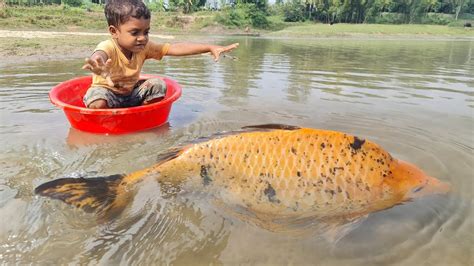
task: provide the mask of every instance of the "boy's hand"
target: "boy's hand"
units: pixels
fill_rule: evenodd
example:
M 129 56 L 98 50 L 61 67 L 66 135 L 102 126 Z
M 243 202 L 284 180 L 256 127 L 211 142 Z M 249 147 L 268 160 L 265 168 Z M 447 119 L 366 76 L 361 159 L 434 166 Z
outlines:
M 114 84 L 112 80 L 111 81 L 110 71 L 112 60 L 109 58 L 104 64 L 104 60 L 100 56 L 93 59 L 91 58 L 86 58 L 85 60 L 86 64 L 82 66 L 82 69 L 88 69 L 92 72 L 97 75 L 99 75 L 106 79 L 108 85 L 112 87 L 114 86 Z
M 219 60 L 220 54 L 224 53 L 229 52 L 239 46 L 239 43 L 235 43 L 227 46 L 212 46 L 210 49 L 210 51 L 216 62 Z

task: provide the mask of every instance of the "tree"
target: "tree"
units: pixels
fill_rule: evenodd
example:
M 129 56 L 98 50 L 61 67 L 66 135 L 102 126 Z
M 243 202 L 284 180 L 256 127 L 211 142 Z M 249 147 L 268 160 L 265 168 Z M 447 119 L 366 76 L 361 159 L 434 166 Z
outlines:
M 464 0 L 451 0 L 451 2 L 454 8 L 455 18 L 455 20 L 458 20 L 459 15 L 463 9 L 463 8 L 467 7 L 467 2 Z

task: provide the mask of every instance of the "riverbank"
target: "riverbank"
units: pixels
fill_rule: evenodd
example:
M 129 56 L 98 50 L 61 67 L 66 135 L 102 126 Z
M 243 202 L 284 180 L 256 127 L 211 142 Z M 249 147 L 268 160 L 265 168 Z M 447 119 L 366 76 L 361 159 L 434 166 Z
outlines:
M 108 37 L 106 30 L 107 26 L 103 16 L 102 10 L 87 10 L 76 8 L 67 8 L 59 6 L 45 7 L 9 7 L 0 11 L 0 53 L 2 65 L 30 61 L 71 59 L 88 56 L 98 42 Z M 271 18 L 279 30 L 264 30 L 247 27 L 243 28 L 227 27 L 216 22 L 215 17 L 219 12 L 202 11 L 187 15 L 175 12 L 153 12 L 152 17 L 152 33 L 151 38 L 161 42 L 193 41 L 200 42 L 218 42 L 217 36 L 241 36 L 273 38 L 312 38 L 371 39 L 375 38 L 406 39 L 463 39 L 474 40 L 474 28 L 453 27 L 434 25 L 420 25 L 406 24 L 402 25 L 368 24 L 347 24 L 295 23 L 283 22 L 277 18 Z
M 187 31 L 165 34 L 151 34 L 151 39 L 160 42 L 177 42 L 182 41 L 205 42 L 218 42 L 217 36 L 227 35 L 244 37 L 247 33 L 252 39 L 255 34 L 265 38 L 337 38 L 342 40 L 361 39 L 449 39 L 474 40 L 474 30 L 467 28 L 451 29 L 445 26 L 421 25 L 360 25 L 338 24 L 333 25 L 321 24 L 309 24 L 292 26 L 280 31 L 272 32 L 262 32 L 226 31 L 221 28 L 216 27 L 191 34 Z M 56 60 L 75 59 L 89 56 L 97 43 L 109 37 L 107 32 L 94 32 L 30 30 L 20 30 L 0 30 L 0 54 L 1 60 L 0 65 L 7 65 L 15 63 L 50 60 Z

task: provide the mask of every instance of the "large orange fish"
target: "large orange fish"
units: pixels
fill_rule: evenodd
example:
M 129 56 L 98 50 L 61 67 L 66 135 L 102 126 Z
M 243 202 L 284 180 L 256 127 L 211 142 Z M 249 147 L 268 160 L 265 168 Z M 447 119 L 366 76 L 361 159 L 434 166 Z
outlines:
M 35 193 L 57 199 L 88 211 L 101 213 L 107 216 L 120 213 L 129 201 L 128 192 L 132 186 L 147 176 L 156 176 L 159 182 L 179 187 L 184 184 L 189 188 L 207 191 L 234 203 L 257 215 L 285 218 L 297 217 L 336 218 L 354 219 L 372 212 L 382 210 L 411 199 L 425 195 L 449 192 L 449 185 L 427 175 L 414 165 L 395 159 L 378 145 L 367 140 L 339 132 L 280 125 L 263 125 L 259 126 L 246 127 L 242 131 L 226 133 L 179 148 L 172 149 L 161 156 L 159 162 L 150 168 L 127 175 L 117 175 L 95 178 L 64 178 L 51 181 L 41 185 L 35 189 Z

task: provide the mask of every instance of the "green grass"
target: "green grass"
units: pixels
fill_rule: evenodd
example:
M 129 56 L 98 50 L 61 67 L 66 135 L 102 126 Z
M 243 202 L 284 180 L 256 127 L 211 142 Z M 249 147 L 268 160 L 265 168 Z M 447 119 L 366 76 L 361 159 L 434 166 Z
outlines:
M 37 7 L 7 7 L 0 17 L 0 27 L 3 29 L 41 29 L 64 30 L 75 28 L 83 29 L 89 31 L 93 30 L 106 29 L 106 23 L 103 14 L 96 11 L 89 12 L 85 9 L 65 7 L 66 6 L 39 6 Z
M 474 29 L 470 28 L 454 27 L 435 25 L 419 25 L 409 24 L 397 25 L 375 24 L 337 24 L 331 25 L 327 24 L 323 24 L 305 23 L 307 24 L 288 27 L 280 31 L 275 32 L 268 34 L 271 36 L 318 37 L 333 36 L 355 36 L 362 35 L 385 36 L 391 36 L 395 35 L 402 36 L 410 35 L 425 36 L 453 36 L 474 37 Z
M 28 7 L 24 6 L 14 7 L 9 6 L 0 12 L 0 29 L 21 30 L 47 30 L 62 31 L 67 30 L 80 31 L 105 32 L 107 28 L 107 24 L 101 7 L 93 4 L 93 8 L 73 8 L 71 7 L 50 5 L 46 6 Z M 152 12 L 151 26 L 153 33 L 164 32 L 193 31 L 214 24 L 214 12 L 199 12 L 195 13 L 191 16 L 184 15 L 176 12 Z
M 356 36 L 361 35 L 384 36 L 410 36 L 414 35 L 421 36 L 449 36 L 474 37 L 474 30 L 470 28 L 463 28 L 460 20 L 450 26 L 428 25 L 414 25 L 360 24 L 339 24 L 331 25 L 308 22 L 302 23 L 292 23 L 284 22 L 282 16 L 271 16 L 266 18 L 270 21 L 270 26 L 263 34 L 271 36 L 306 37 Z M 88 7 L 77 8 L 50 5 L 46 6 L 28 7 L 24 6 L 14 7 L 8 6 L 0 12 L 0 29 L 20 30 L 82 31 L 106 32 L 107 26 L 101 5 L 92 5 Z M 152 12 L 151 32 L 157 34 L 180 34 L 195 33 L 204 28 L 211 26 L 222 27 L 221 34 L 227 34 L 226 27 L 217 23 L 215 18 L 220 12 L 200 11 L 187 16 L 177 12 Z

